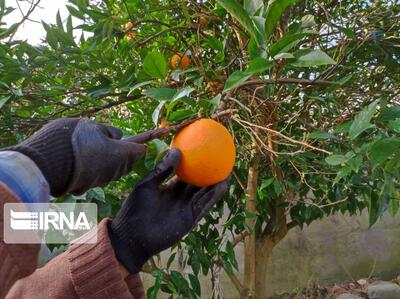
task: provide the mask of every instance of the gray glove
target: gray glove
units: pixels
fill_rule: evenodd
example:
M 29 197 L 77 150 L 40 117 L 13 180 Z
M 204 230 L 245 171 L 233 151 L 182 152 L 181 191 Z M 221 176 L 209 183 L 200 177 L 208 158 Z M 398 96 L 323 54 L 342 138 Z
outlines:
M 8 149 L 20 152 L 31 158 L 37 165 L 42 172 L 50 186 L 52 196 L 59 196 L 66 193 L 81 194 L 91 188 L 105 185 L 130 172 L 136 162 L 144 157 L 147 148 L 142 143 L 161 136 L 167 132 L 164 128 L 146 132 L 130 138 L 130 142 L 121 140 L 122 130 L 86 119 L 72 118 L 65 118 L 53 121 L 49 123 L 21 144 Z
M 173 245 L 185 235 L 190 232 L 208 211 L 214 205 L 220 200 L 227 189 L 227 180 L 212 186 L 202 188 L 193 186 L 177 180 L 173 181 L 166 186 L 162 186 L 163 181 L 171 174 L 180 162 L 181 155 L 178 149 L 172 149 L 167 155 L 157 166 L 156 170 L 150 173 L 136 185 L 119 212 L 109 227 L 109 235 L 115 254 L 122 264 L 132 273 L 139 272 L 144 263 L 152 256 Z

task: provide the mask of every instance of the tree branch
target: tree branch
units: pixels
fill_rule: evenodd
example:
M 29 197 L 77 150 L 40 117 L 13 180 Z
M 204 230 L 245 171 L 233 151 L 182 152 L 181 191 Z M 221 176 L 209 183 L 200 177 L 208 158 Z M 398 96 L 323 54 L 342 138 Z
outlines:
M 232 283 L 236 289 L 239 293 L 239 294 L 244 295 L 247 291 L 247 290 L 242 284 L 239 279 L 233 272 L 234 271 L 229 270 L 225 268 L 224 269 L 225 271 Z
M 234 238 L 231 242 L 233 247 L 234 247 L 243 240 L 250 234 L 248 231 L 245 231 L 241 233 Z
M 289 230 L 299 225 L 293 221 L 291 223 L 290 221 L 287 225 L 287 229 Z
M 111 102 L 104 105 L 103 106 L 95 107 L 70 115 L 67 116 L 69 117 L 80 117 L 90 115 L 99 111 L 123 104 L 124 103 L 134 100 L 136 100 L 142 97 L 142 95 L 136 95 L 132 96 L 127 96 L 120 99 L 121 100 Z M 112 96 L 109 94 L 105 96 Z
M 295 84 L 309 86 L 309 85 L 330 86 L 334 84 L 335 84 L 335 82 L 324 80 L 309 80 L 305 79 L 289 78 L 282 78 L 278 79 L 257 79 L 246 81 L 240 84 L 235 88 L 237 89 L 246 86 L 258 85 L 277 84 Z

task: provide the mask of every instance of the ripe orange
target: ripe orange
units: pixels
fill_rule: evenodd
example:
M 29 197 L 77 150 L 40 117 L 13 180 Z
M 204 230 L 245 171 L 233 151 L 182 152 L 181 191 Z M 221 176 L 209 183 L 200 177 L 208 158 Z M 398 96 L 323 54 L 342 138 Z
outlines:
M 173 139 L 171 147 L 180 149 L 182 153 L 182 160 L 176 171 L 180 180 L 193 185 L 201 187 L 209 186 L 217 183 L 227 178 L 234 166 L 236 151 L 232 136 L 224 126 L 217 122 L 211 119 L 200 119 L 185 127 L 178 132 Z
M 166 120 L 166 117 L 161 117 L 160 120 L 160 125 L 159 123 L 158 128 L 168 128 L 170 127 L 170 123 Z
M 124 29 L 127 33 L 126 34 L 128 40 L 131 40 L 135 38 L 136 34 L 137 33 L 133 30 L 131 29 L 135 29 L 132 22 L 130 21 L 124 25 Z
M 199 23 L 200 28 L 203 28 L 207 26 L 207 20 L 205 16 L 206 15 L 200 15 L 198 23 Z
M 127 39 L 130 40 L 134 39 L 136 36 L 136 32 L 132 31 L 131 31 L 127 33 Z
M 183 55 L 182 59 L 181 60 L 181 66 L 183 70 L 187 69 L 190 63 L 190 59 L 189 58 L 187 55 Z
M 130 20 L 129 22 L 124 25 L 126 26 L 124 26 L 126 31 L 128 31 L 132 29 L 133 28 L 133 24 Z
M 183 56 L 176 54 L 174 54 L 171 58 L 170 63 L 172 68 L 175 69 L 179 68 L 179 67 L 184 70 L 187 69 L 190 63 L 190 60 L 188 56 L 184 54 Z

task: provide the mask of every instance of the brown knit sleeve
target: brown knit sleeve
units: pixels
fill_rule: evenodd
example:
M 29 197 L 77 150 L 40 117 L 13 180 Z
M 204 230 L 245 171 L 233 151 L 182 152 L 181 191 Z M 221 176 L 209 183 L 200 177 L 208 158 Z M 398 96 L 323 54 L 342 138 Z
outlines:
M 37 263 L 37 259 L 40 247 L 38 244 L 6 244 L 4 241 L 3 229 L 4 221 L 3 208 L 5 203 L 19 203 L 20 201 L 16 195 L 4 184 L 0 181 L 0 298 L 4 298 L 11 287 L 17 280 L 30 274 L 35 271 Z
M 133 298 L 128 287 L 119 270 L 119 266 L 109 239 L 107 226 L 110 219 L 105 219 L 97 226 L 97 242 L 93 244 L 83 243 L 71 245 L 69 250 L 67 251 L 72 282 L 79 297 L 92 298 Z M 96 237 L 96 229 L 83 236 L 88 240 Z
M 119 270 L 118 263 L 116 259 L 108 237 L 107 222 L 110 221 L 106 219 L 101 222 L 96 229 L 81 237 L 89 240 L 97 237 L 97 241 L 93 244 L 83 243 L 73 243 L 67 251 L 52 260 L 42 268 L 38 269 L 31 275 L 16 282 L 7 296 L 7 298 L 56 298 L 60 299 L 89 298 L 125 298 L 129 299 L 133 298 L 127 283 L 123 278 Z
M 146 299 L 145 292 L 141 278 L 139 273 L 135 273 L 137 274 L 132 274 L 128 276 L 125 280 L 132 295 L 134 299 Z

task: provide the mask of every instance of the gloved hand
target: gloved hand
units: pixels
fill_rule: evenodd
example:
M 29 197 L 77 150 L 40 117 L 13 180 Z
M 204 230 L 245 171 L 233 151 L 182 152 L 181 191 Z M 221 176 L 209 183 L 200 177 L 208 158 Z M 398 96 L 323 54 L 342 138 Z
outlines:
M 157 166 L 155 170 L 147 175 L 136 185 L 119 212 L 109 227 L 110 239 L 116 255 L 119 260 L 131 274 L 141 271 L 143 265 L 149 258 L 170 247 L 180 240 L 183 236 L 189 233 L 214 204 L 221 199 L 227 188 L 227 180 L 209 187 L 200 188 L 192 186 L 177 180 L 162 188 L 162 183 L 174 170 L 180 162 L 181 155 L 179 150 L 173 148 Z
M 86 119 L 72 118 L 62 118 L 49 123 L 22 143 L 6 150 L 13 150 L 24 154 L 33 160 L 42 172 L 50 187 L 50 191 L 53 196 L 59 196 L 66 193 L 81 194 L 93 187 L 103 186 L 113 180 L 117 179 L 131 171 L 135 162 L 143 158 L 147 147 L 141 143 L 166 134 L 165 129 L 159 129 L 143 133 L 131 138 L 129 142 L 121 140 L 122 130 Z

